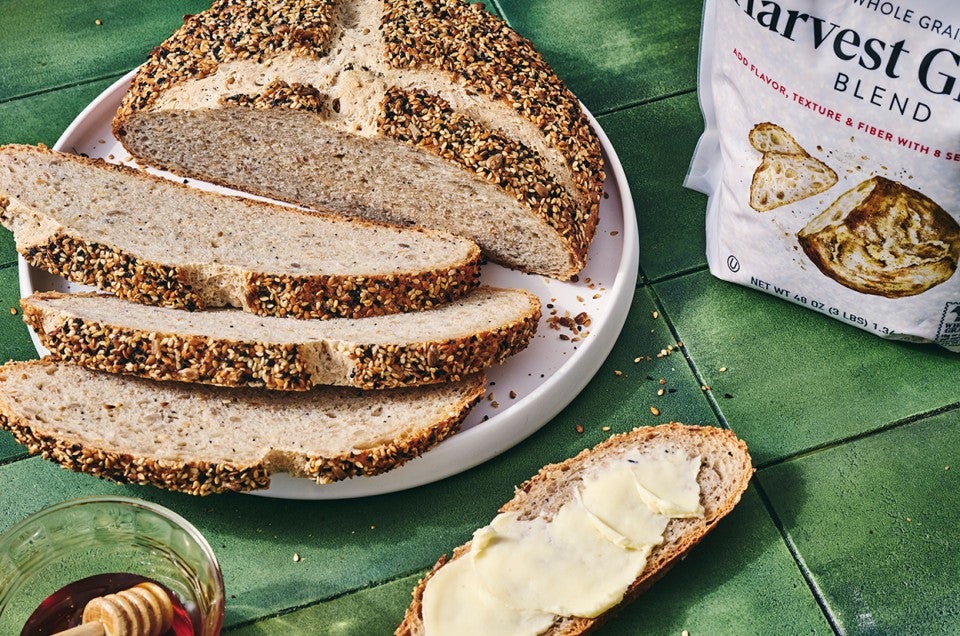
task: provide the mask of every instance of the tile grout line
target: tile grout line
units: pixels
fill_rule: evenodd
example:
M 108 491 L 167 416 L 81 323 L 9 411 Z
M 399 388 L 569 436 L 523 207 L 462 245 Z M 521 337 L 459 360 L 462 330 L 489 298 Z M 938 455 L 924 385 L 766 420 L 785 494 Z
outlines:
M 840 624 L 833 612 L 830 608 L 825 595 L 816 581 L 811 570 L 807 566 L 800 553 L 799 549 L 793 541 L 776 512 L 760 481 L 755 475 L 751 481 L 769 515 L 808 587 L 814 599 L 834 633 L 839 636 L 844 633 Z
M 127 69 L 118 72 L 112 73 L 46 88 L 36 90 L 11 97 L 0 98 L 0 104 L 4 104 L 35 97 L 71 88 L 87 85 L 108 79 L 117 79 L 127 73 L 132 69 Z
M 789 536 L 775 511 L 755 473 L 751 480 L 766 511 L 795 563 L 821 612 L 835 634 L 839 635 L 843 633 L 836 618 L 827 603 L 826 599 L 800 555 L 799 551 Z M 702 391 L 709 406 L 720 425 L 728 430 L 733 431 L 711 389 Z M 654 302 L 665 321 L 674 339 L 682 343 L 682 339 L 655 289 L 650 286 Z M 708 386 L 698 368 L 686 344 L 680 347 L 688 366 L 701 387 Z
M 788 462 L 854 442 L 866 439 L 894 430 L 940 415 L 960 410 L 960 401 L 941 406 L 890 422 L 873 429 L 806 449 L 792 455 L 771 461 L 756 467 L 758 471 L 781 465 Z
M 432 566 L 428 566 L 425 568 L 421 568 L 407 574 L 401 574 L 370 585 L 362 586 L 327 597 L 281 609 L 258 617 L 250 618 L 229 626 L 223 632 L 228 633 L 263 622 L 295 613 L 304 610 L 370 590 L 374 590 L 380 587 L 391 584 L 414 575 L 424 576 Z

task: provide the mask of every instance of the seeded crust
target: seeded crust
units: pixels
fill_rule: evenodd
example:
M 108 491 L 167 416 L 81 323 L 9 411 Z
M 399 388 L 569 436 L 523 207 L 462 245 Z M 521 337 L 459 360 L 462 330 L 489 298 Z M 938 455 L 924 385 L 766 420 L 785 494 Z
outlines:
M 308 207 L 326 204 L 342 213 L 401 224 L 412 223 L 462 233 L 478 243 L 488 258 L 509 266 L 566 280 L 581 270 L 597 225 L 604 178 L 601 148 L 578 101 L 529 42 L 479 5 L 453 0 L 430 2 L 391 0 L 382 2 L 291 0 L 279 11 L 268 11 L 263 0 L 216 0 L 208 11 L 187 18 L 182 28 L 153 51 L 135 78 L 113 122 L 113 133 L 141 163 Z M 417 152 L 398 155 L 399 171 L 436 171 L 434 185 L 452 181 L 449 169 L 426 163 L 417 155 L 430 154 L 465 172 L 455 186 L 425 194 L 442 211 L 432 215 L 415 202 L 418 185 L 400 173 L 393 184 L 369 186 L 367 175 L 334 165 L 344 160 L 343 144 L 370 159 L 383 150 L 370 140 L 394 140 Z M 276 174 L 245 157 L 222 157 L 230 152 L 188 145 L 174 150 L 164 148 L 167 132 L 179 130 L 190 137 L 200 125 L 217 131 L 214 144 L 251 144 L 250 154 L 266 143 L 277 151 L 275 129 L 327 130 L 315 138 L 305 135 L 300 152 L 284 139 L 281 155 L 297 155 Z M 481 186 L 490 197 L 499 191 L 517 200 L 509 209 L 537 220 L 559 235 L 567 258 L 560 263 L 553 237 L 545 237 L 527 221 L 523 235 L 530 244 L 542 243 L 540 252 L 500 227 L 481 229 L 458 222 L 457 215 L 480 215 L 485 201 L 462 213 L 464 192 Z M 354 72 L 362 72 L 363 109 L 380 103 L 373 137 L 361 122 L 333 133 L 342 102 L 333 96 Z M 290 117 L 286 127 L 272 121 L 254 129 L 235 110 L 298 110 L 312 117 Z M 326 69 L 344 33 L 350 31 L 342 46 L 356 50 L 357 40 L 376 51 L 376 62 L 337 59 L 338 69 Z M 499 116 L 521 121 L 538 137 L 534 145 L 513 137 L 515 125 L 493 123 Z M 378 28 L 364 27 L 362 37 L 350 11 L 379 12 Z M 237 74 L 263 74 L 257 90 L 233 87 Z M 310 37 L 268 36 L 295 31 L 303 15 L 309 15 Z M 315 177 L 335 173 L 338 179 L 357 179 L 339 190 Z M 459 111 L 467 104 L 476 110 L 498 111 L 488 122 Z M 563 176 L 546 169 L 543 144 L 562 166 Z M 226 119 L 237 125 L 237 130 L 223 128 Z M 450 94 L 456 92 L 458 103 L 450 107 Z M 218 70 L 231 75 L 221 82 Z
M 398 334 L 408 317 L 420 324 L 425 315 L 402 314 L 388 319 L 339 320 L 303 324 L 299 337 L 273 336 L 270 326 L 278 322 L 250 321 L 232 310 L 178 316 L 179 311 L 130 307 L 116 298 L 92 294 L 38 293 L 22 300 L 23 318 L 56 359 L 105 372 L 126 374 L 159 380 L 187 381 L 231 387 L 246 386 L 288 391 L 305 391 L 320 383 L 376 389 L 454 381 L 483 370 L 524 349 L 535 333 L 540 315 L 540 300 L 524 290 L 500 290 L 483 287 L 464 299 L 434 310 L 432 334 L 471 318 L 473 324 L 457 324 L 458 337 L 410 340 L 408 333 Z M 258 331 L 244 334 L 245 339 L 198 333 L 200 325 L 218 324 L 222 325 L 246 324 Z M 362 340 L 374 330 L 393 332 L 390 342 Z M 329 335 L 331 328 L 358 333 L 353 342 Z M 188 332 L 185 328 L 195 316 L 199 325 Z M 151 327 L 143 326 L 143 315 L 151 318 Z M 452 313 L 460 307 L 466 308 L 461 314 Z M 163 332 L 152 326 L 163 323 Z M 497 306 L 501 314 L 491 315 Z
M 181 82 L 206 76 L 215 71 L 220 64 L 237 60 L 251 59 L 262 62 L 278 51 L 293 51 L 300 55 L 315 58 L 324 56 L 330 41 L 336 0 L 316 0 L 267 4 L 256 0 L 216 0 L 208 11 L 184 16 L 184 24 L 161 46 L 154 49 L 134 80 L 133 85 L 118 113 L 125 114 L 150 107 L 162 90 Z
M 29 264 L 77 283 L 92 285 L 133 302 L 192 310 L 231 304 L 256 314 L 306 319 L 339 317 L 358 318 L 427 309 L 456 299 L 479 285 L 480 251 L 474 244 L 462 250 L 464 257 L 454 256 L 452 250 L 461 250 L 462 239 L 414 228 L 399 228 L 304 211 L 204 192 L 123 166 L 53 151 L 41 146 L 3 146 L 0 159 L 49 182 L 51 189 L 81 190 L 98 187 L 101 177 L 105 188 L 127 188 L 140 197 L 143 191 L 160 191 L 155 205 L 162 208 L 164 194 L 186 196 L 207 213 L 211 207 L 261 212 L 265 223 L 278 214 L 301 219 L 308 236 L 322 236 L 344 224 L 361 231 L 381 232 L 393 238 L 436 240 L 438 266 L 413 271 L 354 273 L 312 271 L 303 275 L 225 268 L 217 261 L 177 263 L 178 238 L 173 230 L 155 240 L 170 242 L 169 262 L 162 263 L 142 257 L 123 246 L 124 236 L 116 235 L 111 245 L 79 234 L 59 221 L 60 211 L 23 205 L 14 194 L 24 186 L 8 176 L 9 183 L 0 181 L 0 223 L 14 231 L 18 250 Z M 232 276 L 241 290 L 237 297 L 224 299 L 223 292 Z M 205 218 L 196 223 L 229 223 L 229 218 L 212 220 Z M 46 174 L 67 165 L 59 179 Z M 130 208 L 145 206 L 144 201 L 131 199 Z M 91 203 L 90 216 L 104 213 Z M 81 192 L 74 207 L 86 205 Z M 83 177 L 97 183 L 80 183 Z M 439 247 L 450 248 L 449 255 Z
M 377 395 L 348 389 L 321 388 L 308 393 L 272 393 L 248 389 L 233 390 L 214 387 L 164 383 L 100 373 L 46 359 L 24 362 L 12 362 L 0 367 L 0 424 L 31 452 L 75 471 L 123 483 L 152 486 L 195 495 L 247 491 L 268 487 L 271 473 L 286 472 L 295 477 L 311 478 L 322 484 L 354 477 L 378 475 L 418 456 L 457 431 L 468 410 L 483 396 L 485 379 L 481 373 L 458 383 L 395 390 Z M 237 438 L 227 443 L 242 444 L 251 439 L 252 449 L 243 449 L 248 458 L 259 451 L 253 444 L 280 424 L 268 417 L 292 406 L 311 413 L 317 422 L 350 408 L 350 401 L 357 401 L 377 419 L 376 402 L 393 409 L 394 418 L 408 404 L 415 420 L 417 400 L 437 402 L 430 410 L 439 414 L 435 420 L 410 422 L 410 428 L 399 437 L 329 454 L 295 449 L 296 439 L 287 446 L 263 445 L 262 456 L 244 461 L 205 458 L 201 447 L 192 458 L 187 451 L 170 451 L 165 445 L 153 454 L 132 447 L 129 437 L 136 433 L 167 438 L 172 446 L 193 427 L 224 428 L 224 422 L 198 422 L 189 416 L 194 405 L 212 403 L 227 420 L 238 422 L 230 434 Z M 165 420 L 158 424 L 146 420 L 152 413 L 122 401 L 150 402 Z M 96 414 L 97 409 L 117 415 L 106 426 Z M 83 405 L 74 402 L 78 394 L 85 396 Z M 388 419 L 378 426 L 397 427 Z M 116 403 L 98 403 L 116 397 Z
M 522 37 L 493 15 L 484 11 L 480 3 L 467 4 L 458 0 L 387 0 L 382 21 L 387 60 L 393 66 L 399 68 L 435 67 L 447 72 L 473 89 L 508 103 L 518 114 L 537 125 L 552 144 L 561 148 L 586 199 L 598 202 L 603 189 L 604 172 L 595 168 L 602 164 L 600 146 L 574 96 L 563 84 L 529 40 Z M 587 216 L 596 221 L 595 209 Z M 505 60 L 518 60 L 515 64 L 504 63 Z
M 518 488 L 513 499 L 500 508 L 499 512 L 517 511 L 521 518 L 542 517 L 549 520 L 572 497 L 573 487 L 590 470 L 616 456 L 634 449 L 679 452 L 689 457 L 700 455 L 702 460 L 698 481 L 701 488 L 701 503 L 704 508 L 704 519 L 671 519 L 665 532 L 665 542 L 654 548 L 641 575 L 631 584 L 620 604 L 596 618 L 558 617 L 553 626 L 543 633 L 552 636 L 571 636 L 592 632 L 625 605 L 638 597 L 680 560 L 738 503 L 754 472 L 746 445 L 730 431 L 712 427 L 691 426 L 673 422 L 665 425 L 638 428 L 633 431 L 613 436 L 596 446 L 560 463 L 545 466 L 533 477 Z M 443 555 L 413 590 L 413 600 L 396 632 L 396 636 L 420 636 L 424 634 L 421 615 L 423 594 L 427 581 L 449 560 Z M 467 542 L 453 551 L 452 560 L 468 554 L 471 543 Z
M 584 215 L 565 189 L 543 167 L 538 154 L 522 144 L 483 128 L 476 122 L 455 112 L 443 99 L 425 91 L 407 92 L 394 88 L 387 93 L 378 122 L 381 131 L 389 137 L 418 146 L 474 172 L 479 177 L 502 188 L 533 210 L 561 235 L 566 242 L 578 269 L 584 265 L 588 248 L 595 230 L 597 215 Z

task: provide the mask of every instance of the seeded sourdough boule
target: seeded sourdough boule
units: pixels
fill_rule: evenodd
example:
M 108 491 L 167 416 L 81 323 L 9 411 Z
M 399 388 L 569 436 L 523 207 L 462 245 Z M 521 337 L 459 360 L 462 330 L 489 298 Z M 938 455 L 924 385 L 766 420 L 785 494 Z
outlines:
M 134 302 L 190 309 L 229 305 L 257 314 L 301 318 L 360 317 L 426 309 L 462 296 L 479 283 L 480 251 L 471 241 L 440 232 L 399 227 L 311 212 L 203 191 L 128 168 L 30 146 L 6 146 L 0 149 L 0 222 L 14 233 L 18 252 L 32 265 L 79 283 L 93 285 Z
M 639 428 L 629 432 L 612 436 L 592 449 L 588 449 L 561 463 L 544 466 L 537 474 L 518 488 L 513 498 L 500 508 L 499 512 L 517 511 L 521 519 L 542 518 L 549 520 L 574 496 L 574 488 L 588 471 L 633 450 L 681 453 L 685 457 L 701 456 L 701 467 L 697 479 L 701 492 L 700 502 L 704 509 L 704 518 L 672 518 L 665 531 L 663 543 L 653 549 L 641 574 L 627 590 L 622 602 L 596 618 L 558 617 L 551 628 L 542 633 L 551 636 L 571 636 L 591 632 L 624 605 L 639 596 L 660 578 L 712 529 L 739 501 L 754 472 L 746 445 L 731 432 L 723 429 L 670 423 L 665 425 Z M 396 636 L 424 636 L 421 612 L 423 592 L 429 578 L 449 560 L 442 556 L 413 592 L 413 600 L 396 632 Z M 471 543 L 467 542 L 453 551 L 452 560 L 468 555 Z
M 306 321 L 257 316 L 231 309 L 192 312 L 134 304 L 106 295 L 42 293 L 21 300 L 24 320 L 33 328 L 42 343 L 57 359 L 108 372 L 128 374 L 160 380 L 179 380 L 227 386 L 258 386 L 282 390 L 306 390 L 317 384 L 344 385 L 370 389 L 454 381 L 498 363 L 526 347 L 535 332 L 540 314 L 540 301 L 525 290 L 483 287 L 464 297 L 427 311 L 357 319 L 342 318 Z
M 442 229 L 473 238 L 489 257 L 509 266 L 566 279 L 582 269 L 595 230 L 604 177 L 600 144 L 578 102 L 530 43 L 480 6 L 456 0 L 292 0 L 279 4 L 258 0 L 216 0 L 208 11 L 186 17 L 182 27 L 152 52 L 138 73 L 113 122 L 113 133 L 141 163 L 310 207 L 332 207 L 341 213 Z
M 468 410 L 485 393 L 482 373 L 457 382 L 371 392 L 339 387 L 319 387 L 307 392 L 273 392 L 255 389 L 234 389 L 141 379 L 98 372 L 45 359 L 37 361 L 8 363 L 0 368 L 0 424 L 30 451 L 70 469 L 125 483 L 148 485 L 194 494 L 252 490 L 267 487 L 272 473 L 283 472 L 328 483 L 356 476 L 379 474 L 407 462 L 457 431 Z

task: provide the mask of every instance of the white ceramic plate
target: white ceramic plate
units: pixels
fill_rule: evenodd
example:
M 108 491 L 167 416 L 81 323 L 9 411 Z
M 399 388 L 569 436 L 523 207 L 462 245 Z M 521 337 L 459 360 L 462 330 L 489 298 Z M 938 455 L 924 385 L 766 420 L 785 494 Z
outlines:
M 485 265 L 481 280 L 492 285 L 526 288 L 540 296 L 544 310 L 538 332 L 528 348 L 488 374 L 487 396 L 467 417 L 460 432 L 408 464 L 376 477 L 355 478 L 323 486 L 306 479 L 296 479 L 284 474 L 274 475 L 271 488 L 254 494 L 283 498 L 330 499 L 383 494 L 437 481 L 477 465 L 504 452 L 546 424 L 578 394 L 596 372 L 612 348 L 626 318 L 635 291 L 639 251 L 636 220 L 628 185 L 615 151 L 594 118 L 588 113 L 589 120 L 601 141 L 606 162 L 606 191 L 600 207 L 600 222 L 586 265 L 577 282 L 563 282 L 521 273 L 491 264 Z M 54 146 L 56 150 L 103 158 L 116 163 L 133 163 L 110 129 L 111 121 L 132 77 L 132 73 L 117 81 L 83 110 Z M 19 265 L 21 292 L 24 296 L 40 290 L 78 291 L 84 288 L 31 267 L 21 259 Z M 550 317 L 574 317 L 584 312 L 590 321 L 579 333 L 566 327 L 552 328 Z M 191 180 L 191 186 L 237 194 L 227 189 Z M 48 353 L 31 333 L 40 356 Z M 163 176 L 180 179 L 158 171 Z

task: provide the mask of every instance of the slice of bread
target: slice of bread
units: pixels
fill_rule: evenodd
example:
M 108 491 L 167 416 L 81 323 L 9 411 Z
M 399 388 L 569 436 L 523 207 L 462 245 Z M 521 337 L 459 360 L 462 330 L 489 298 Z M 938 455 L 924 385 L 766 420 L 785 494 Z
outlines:
M 576 97 L 566 88 L 533 45 L 475 2 L 406 0 L 300 0 L 278 3 L 261 0 L 215 0 L 209 10 L 187 17 L 182 27 L 152 52 L 135 77 L 113 123 L 113 133 L 140 163 L 286 201 L 379 220 L 437 228 L 471 237 L 491 259 L 510 266 L 567 280 L 582 268 L 596 227 L 604 177 L 600 143 Z
M 758 211 L 768 211 L 809 197 L 829 189 L 837 182 L 837 174 L 819 159 L 804 155 L 769 152 L 764 154 L 761 163 L 753 175 L 750 191 L 750 206 Z
M 128 168 L 30 146 L 7 146 L 0 149 L 0 223 L 14 232 L 17 249 L 30 264 L 75 282 L 96 286 L 134 302 L 190 309 L 230 305 L 258 314 L 301 318 L 360 317 L 424 309 L 458 298 L 479 283 L 480 250 L 469 240 L 434 231 L 398 227 L 314 213 L 206 192 Z
M 848 288 L 864 293 L 892 298 L 898 298 L 916 295 L 948 280 L 955 273 L 960 257 L 960 224 L 937 203 L 922 193 L 897 182 L 876 175 L 862 182 L 842 195 L 798 233 L 797 238 L 804 252 L 822 273 Z
M 513 499 L 504 505 L 499 512 L 516 512 L 521 519 L 552 519 L 565 504 L 573 500 L 584 477 L 635 452 L 672 453 L 684 458 L 700 457 L 700 468 L 697 479 L 700 490 L 700 502 L 704 511 L 702 518 L 672 518 L 666 526 L 663 543 L 653 548 L 640 575 L 628 587 L 620 604 L 594 618 L 556 616 L 550 629 L 541 633 L 553 636 L 581 634 L 592 630 L 624 604 L 636 598 L 678 561 L 738 503 L 754 471 L 746 445 L 728 430 L 671 423 L 667 425 L 639 428 L 627 433 L 616 435 L 564 462 L 543 467 L 536 475 L 518 488 Z M 445 564 L 468 555 L 471 546 L 470 541 L 454 550 L 451 561 L 442 556 L 413 592 L 413 600 L 396 632 L 398 636 L 425 636 L 422 620 L 423 593 L 428 582 Z
M 256 386 L 284 390 L 305 390 L 317 384 L 347 385 L 367 389 L 414 385 L 455 380 L 484 369 L 525 348 L 535 332 L 540 314 L 540 299 L 525 290 L 481 287 L 464 297 L 430 310 L 359 319 L 337 318 L 322 321 L 261 317 L 232 309 L 192 312 L 129 303 L 112 296 L 89 294 L 66 295 L 53 292 L 36 294 L 21 301 L 24 319 L 36 332 L 42 344 L 58 359 L 104 371 L 136 375 L 159 380 L 180 380 L 227 386 Z
M 163 382 L 97 372 L 47 359 L 8 363 L 0 368 L 0 424 L 33 454 L 40 454 L 70 469 L 125 483 L 142 484 L 193 494 L 251 490 L 268 487 L 271 473 L 282 472 L 327 483 L 355 476 L 379 474 L 407 462 L 455 432 L 470 408 L 485 393 L 482 373 L 453 383 L 378 391 L 326 387 L 295 393 Z
M 751 145 L 762 154 L 761 162 L 754 172 L 750 188 L 750 206 L 757 211 L 764 212 L 808 198 L 828 189 L 837 183 L 838 177 L 834 170 L 820 160 L 811 156 L 789 133 L 777 124 L 763 122 L 754 126 L 747 136 Z
M 808 154 L 785 129 L 778 125 L 768 122 L 763 122 L 754 126 L 749 133 L 748 137 L 751 144 L 756 150 L 762 153 L 774 152 L 784 154 L 797 154 L 804 155 Z

